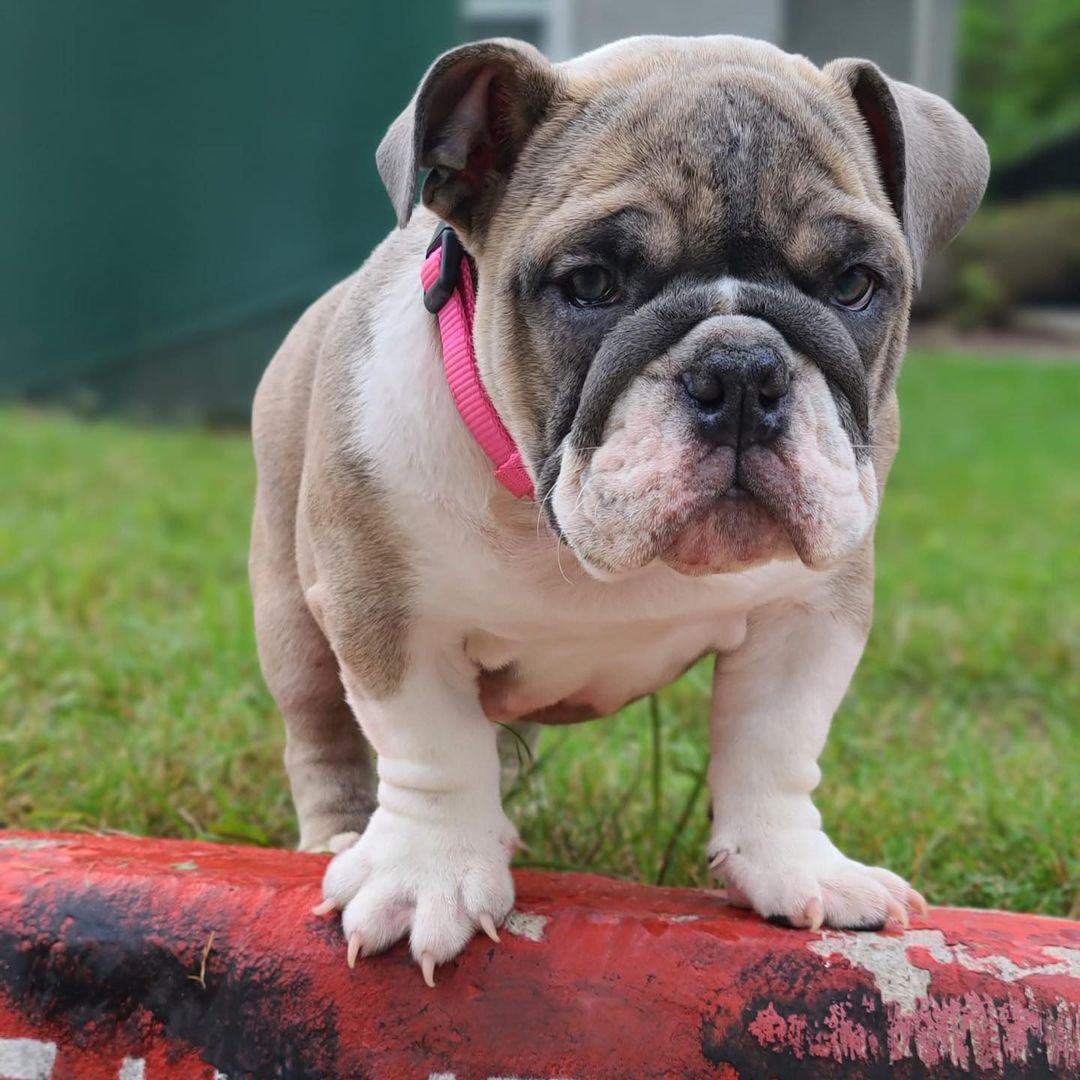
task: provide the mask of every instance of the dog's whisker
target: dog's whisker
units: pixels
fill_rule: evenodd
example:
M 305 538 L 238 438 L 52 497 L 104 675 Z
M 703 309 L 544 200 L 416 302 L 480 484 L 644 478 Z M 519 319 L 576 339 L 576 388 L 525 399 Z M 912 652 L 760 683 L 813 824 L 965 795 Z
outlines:
M 555 487 L 553 484 L 542 500 L 538 503 L 535 530 L 536 537 L 539 541 L 540 535 L 540 529 L 544 515 L 544 507 L 554 496 Z
M 569 585 L 573 584 L 567 576 L 561 565 L 561 551 L 564 545 L 560 539 L 556 537 L 556 561 L 558 570 L 564 581 Z
M 594 480 L 596 476 L 589 476 L 581 486 L 574 506 L 569 517 L 573 518 L 579 510 L 588 485 Z M 561 551 L 565 545 L 560 538 L 556 535 L 556 560 L 558 569 L 566 584 L 573 584 L 566 575 L 561 564 Z M 592 540 L 595 534 L 595 523 L 593 523 L 586 534 L 586 540 Z
M 588 487 L 596 478 L 595 473 L 585 480 L 579 489 L 579 493 L 571 513 L 571 516 L 575 515 L 581 507 L 584 496 Z

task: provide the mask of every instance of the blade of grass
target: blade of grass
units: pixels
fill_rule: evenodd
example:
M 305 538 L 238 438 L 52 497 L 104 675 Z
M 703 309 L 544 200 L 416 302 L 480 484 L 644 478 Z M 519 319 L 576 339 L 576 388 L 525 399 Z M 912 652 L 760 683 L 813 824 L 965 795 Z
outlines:
M 663 854 L 654 882 L 659 885 L 663 884 L 671 864 L 672 857 L 679 840 L 689 820 L 705 782 L 707 774 L 708 762 L 707 757 L 695 777 L 694 784 L 665 846 Z
M 658 693 L 649 694 L 649 707 L 652 742 L 651 749 L 651 834 L 655 840 L 659 838 L 662 808 L 662 788 L 663 772 L 662 749 L 662 719 Z

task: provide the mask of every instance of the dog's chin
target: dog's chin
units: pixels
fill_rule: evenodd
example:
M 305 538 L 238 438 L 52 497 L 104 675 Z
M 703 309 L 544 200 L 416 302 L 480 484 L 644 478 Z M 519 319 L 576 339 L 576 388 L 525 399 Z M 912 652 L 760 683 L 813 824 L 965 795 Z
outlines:
M 806 497 L 794 499 L 782 465 L 774 461 L 739 468 L 738 477 L 722 495 L 688 496 L 685 492 L 671 500 L 684 509 L 685 517 L 669 520 L 657 537 L 650 561 L 657 560 L 683 575 L 698 576 L 740 572 L 772 562 L 800 560 L 808 569 L 823 569 L 849 553 L 866 535 L 859 521 L 842 516 L 834 520 L 824 503 Z M 590 572 L 599 577 L 619 576 L 619 568 L 594 563 Z
M 613 581 L 657 561 L 685 576 L 701 576 L 742 571 L 773 561 L 796 559 L 797 552 L 784 528 L 756 497 L 738 484 L 733 484 L 723 495 L 672 495 L 671 504 L 680 506 L 684 513 L 667 521 L 649 541 L 631 546 L 615 543 L 600 548 L 574 549 L 579 563 L 589 576 L 602 581 Z M 606 557 L 608 550 L 633 552 L 624 564 Z
M 736 484 L 678 531 L 674 541 L 660 556 L 663 563 L 680 573 L 693 576 L 742 571 L 777 559 L 792 559 L 796 554 L 790 539 L 782 526 L 746 488 Z
M 771 561 L 798 559 L 809 569 L 821 569 L 841 559 L 863 541 L 877 511 L 872 472 L 864 476 L 851 472 L 841 491 L 815 488 L 797 460 L 785 460 L 775 453 L 750 451 L 739 461 L 734 481 L 724 494 L 714 498 L 673 533 L 674 539 L 661 556 L 664 562 L 681 573 L 697 575 L 745 570 Z

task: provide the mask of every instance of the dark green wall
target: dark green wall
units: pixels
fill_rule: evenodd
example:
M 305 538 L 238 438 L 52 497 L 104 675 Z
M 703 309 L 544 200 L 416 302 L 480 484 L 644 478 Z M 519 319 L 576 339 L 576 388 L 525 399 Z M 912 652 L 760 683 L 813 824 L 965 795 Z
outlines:
M 285 330 L 306 303 L 357 265 L 393 222 L 375 170 L 372 153 L 388 123 L 406 102 L 430 59 L 454 41 L 454 4 L 446 0 L 183 0 L 0 0 L 0 393 L 75 400 L 162 415 L 236 417 L 246 410 L 254 382 Z

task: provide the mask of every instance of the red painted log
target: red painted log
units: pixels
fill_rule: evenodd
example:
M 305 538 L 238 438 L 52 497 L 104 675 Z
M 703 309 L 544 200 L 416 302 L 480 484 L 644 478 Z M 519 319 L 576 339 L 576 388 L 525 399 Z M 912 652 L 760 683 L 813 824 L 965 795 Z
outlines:
M 313 916 L 324 857 L 192 842 L 0 833 L 0 1077 L 98 1078 L 327 1077 L 421 1078 L 824 1077 L 1080 1076 L 1080 923 L 1042 917 L 938 908 L 907 932 L 811 933 L 777 927 L 727 905 L 719 892 L 644 887 L 583 875 L 519 872 L 517 906 L 497 945 L 480 936 L 426 988 L 402 945 L 349 971 L 338 922 Z

